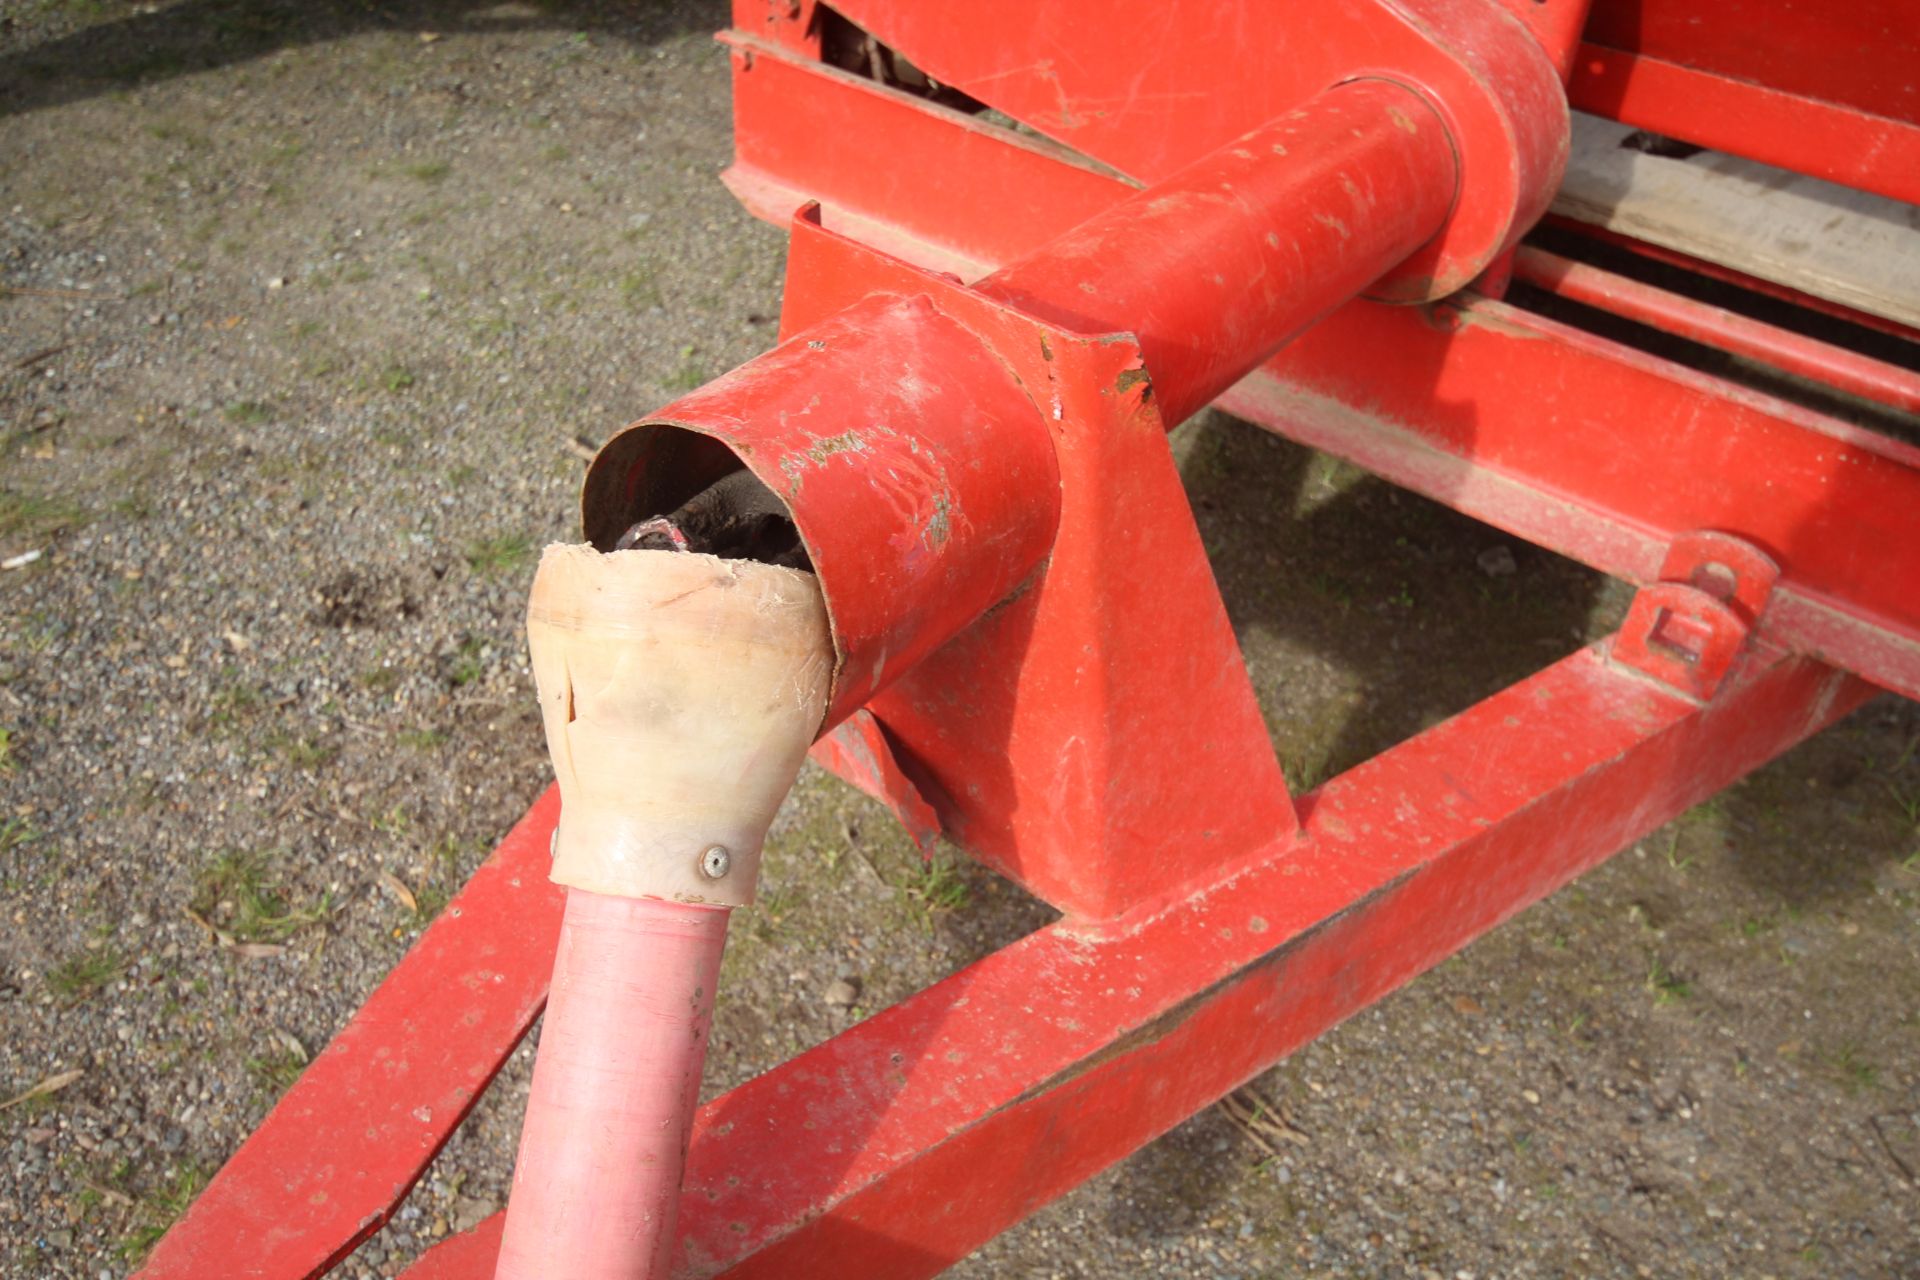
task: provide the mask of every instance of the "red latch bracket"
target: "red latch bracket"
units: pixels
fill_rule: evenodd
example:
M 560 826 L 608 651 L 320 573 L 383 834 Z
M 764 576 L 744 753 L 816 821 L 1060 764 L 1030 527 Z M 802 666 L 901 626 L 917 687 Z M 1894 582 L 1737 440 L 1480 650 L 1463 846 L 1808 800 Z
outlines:
M 1713 696 L 1744 649 L 1765 607 L 1779 573 L 1778 565 L 1760 549 L 1729 534 L 1698 530 L 1677 536 L 1668 551 L 1658 581 L 1640 589 L 1613 644 L 1612 658 L 1704 703 Z

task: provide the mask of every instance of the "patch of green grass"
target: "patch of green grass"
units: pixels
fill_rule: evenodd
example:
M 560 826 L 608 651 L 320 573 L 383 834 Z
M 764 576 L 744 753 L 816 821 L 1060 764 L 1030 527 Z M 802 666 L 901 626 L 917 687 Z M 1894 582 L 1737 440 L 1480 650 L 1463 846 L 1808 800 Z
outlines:
M 452 655 L 448 663 L 447 676 L 450 683 L 456 687 L 463 687 L 479 680 L 484 674 L 484 666 L 481 659 L 482 642 L 476 637 L 468 636 L 461 643 L 458 650 Z
M 523 534 L 502 534 L 469 543 L 464 553 L 467 564 L 475 572 L 485 577 L 498 577 L 518 569 L 533 558 L 535 549 L 533 540 Z
M 1725 799 L 1721 796 L 1715 796 L 1689 809 L 1681 816 L 1680 821 L 1691 824 L 1698 823 L 1709 823 L 1717 827 L 1724 825 L 1726 818 Z
M 404 805 L 396 804 L 385 813 L 374 817 L 368 821 L 374 829 L 396 837 L 405 837 L 412 829 L 413 823 L 411 815 Z
M 285 1047 L 277 1046 L 267 1053 L 246 1058 L 244 1065 L 249 1077 L 262 1092 L 276 1099 L 296 1082 L 306 1066 L 306 1059 Z
M 449 734 L 442 730 L 428 728 L 403 730 L 395 736 L 402 746 L 414 751 L 429 752 L 439 749 L 449 741 Z
M 1669 868 L 1677 874 L 1683 874 L 1693 863 L 1694 859 L 1692 855 L 1681 855 L 1679 851 L 1680 836 L 1678 832 L 1673 832 L 1669 838 L 1664 858 Z
M 1310 791 L 1326 780 L 1327 761 L 1324 754 L 1310 754 L 1304 751 L 1284 753 L 1282 762 L 1284 775 L 1292 792 L 1298 794 Z
M 7 852 L 38 841 L 43 834 L 23 817 L 12 817 L 0 824 L 0 852 Z
M 955 863 L 937 851 L 911 872 L 901 887 L 916 918 L 923 928 L 931 929 L 938 916 L 965 906 L 969 898 L 969 890 Z
M 378 693 L 388 693 L 397 687 L 401 678 L 401 672 L 395 668 L 386 666 L 370 667 L 359 675 L 359 681 L 365 688 Z
M 1920 787 L 1906 787 L 1893 783 L 1888 783 L 1888 790 L 1896 805 L 1910 826 L 1920 832 Z
M 191 908 L 203 918 L 241 942 L 279 942 L 308 927 L 319 924 L 331 917 L 334 907 L 330 894 L 323 893 L 315 904 L 303 908 L 294 906 L 277 882 L 268 855 L 249 851 L 231 851 L 211 861 L 198 875 Z
M 436 183 L 445 179 L 452 169 L 448 162 L 435 160 L 422 162 L 405 166 L 402 171 L 408 176 L 424 183 Z
M 23 493 L 15 490 L 0 488 L 0 536 L 25 534 L 36 535 L 62 530 L 85 522 L 86 512 L 74 503 L 63 499 Z
M 1646 987 L 1653 996 L 1656 1007 L 1676 1003 L 1690 997 L 1692 993 L 1691 984 L 1674 973 L 1656 956 L 1651 962 L 1646 980 Z
M 396 393 L 403 391 L 415 385 L 416 378 L 412 371 L 401 365 L 395 364 L 384 370 L 380 378 L 381 385 L 389 392 Z
M 653 272 L 649 269 L 640 269 L 623 275 L 618 282 L 618 291 L 623 303 L 636 310 L 644 310 L 663 304 L 663 296 Z
M 282 756 L 288 764 L 297 769 L 307 770 L 316 769 L 332 762 L 339 754 L 339 747 L 320 743 L 309 737 L 297 737 L 287 734 L 275 734 L 268 740 L 268 746 Z
M 225 685 L 214 693 L 212 700 L 212 707 L 207 717 L 207 726 L 215 730 L 229 730 L 235 727 L 262 703 L 261 693 L 252 686 L 237 681 Z
M 119 977 L 126 969 L 126 962 L 117 949 L 107 943 L 97 947 L 84 949 L 65 960 L 47 974 L 47 985 L 53 993 L 69 1003 L 77 1003 L 88 998 Z
M 185 1213 L 206 1183 L 206 1176 L 196 1163 L 188 1162 L 171 1172 L 164 1182 L 135 1203 L 133 1223 L 116 1247 L 120 1257 L 131 1265 L 138 1265 L 179 1218 Z
M 9 776 L 15 771 L 16 763 L 13 753 L 14 749 L 14 730 L 7 727 L 0 727 L 0 776 Z
M 1869 1089 L 1877 1088 L 1879 1084 L 1877 1068 L 1863 1059 L 1859 1045 L 1848 1042 L 1824 1059 L 1827 1066 L 1849 1095 L 1857 1095 Z
M 696 347 L 689 345 L 680 348 L 681 364 L 676 370 L 666 375 L 661 382 L 662 387 L 671 392 L 690 391 L 704 384 L 710 377 L 706 363 L 695 358 Z
M 229 422 L 241 426 L 257 426 L 272 420 L 272 409 L 264 402 L 247 400 L 229 403 L 225 408 L 224 415 Z

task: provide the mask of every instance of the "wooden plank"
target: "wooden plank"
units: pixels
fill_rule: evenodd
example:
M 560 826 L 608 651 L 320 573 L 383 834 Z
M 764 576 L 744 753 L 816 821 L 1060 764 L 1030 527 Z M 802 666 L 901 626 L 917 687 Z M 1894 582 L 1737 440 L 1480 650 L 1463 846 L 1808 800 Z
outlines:
M 1632 128 L 1575 112 L 1569 170 L 1552 210 L 1567 217 L 1684 253 L 1908 325 L 1920 327 L 1920 208 L 1733 156 L 1704 151 L 1684 158 L 1656 156 L 1622 144 Z

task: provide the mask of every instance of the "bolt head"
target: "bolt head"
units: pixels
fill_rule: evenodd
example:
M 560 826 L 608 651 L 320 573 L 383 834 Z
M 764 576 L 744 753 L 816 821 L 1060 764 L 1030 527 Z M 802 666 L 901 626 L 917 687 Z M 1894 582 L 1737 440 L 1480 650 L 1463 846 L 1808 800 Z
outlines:
M 705 850 L 701 857 L 700 867 L 703 874 L 710 879 L 721 879 L 728 873 L 731 861 L 729 851 L 723 846 L 715 845 Z

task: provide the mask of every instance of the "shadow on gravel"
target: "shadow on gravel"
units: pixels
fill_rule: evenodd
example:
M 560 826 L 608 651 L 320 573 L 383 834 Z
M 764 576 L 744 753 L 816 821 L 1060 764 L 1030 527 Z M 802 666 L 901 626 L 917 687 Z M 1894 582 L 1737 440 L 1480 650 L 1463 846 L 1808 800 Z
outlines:
M 724 0 L 430 0 L 375 5 L 371 0 L 185 0 L 0 55 L 0 115 L 18 114 L 260 58 L 290 48 L 333 41 L 368 31 L 432 32 L 440 35 L 541 30 L 600 33 L 647 45 L 687 31 L 714 32 L 729 24 Z M 0 37 L 17 42 L 14 19 L 0 17 Z
M 1735 854 L 1732 864 L 1739 879 L 1762 898 L 1796 914 L 1872 897 L 1886 887 L 1904 891 L 1914 884 L 1911 868 L 1920 856 L 1920 704 L 1888 693 L 1696 809 L 1690 818 L 1713 830 Z
M 1604 632 L 1611 619 L 1603 604 L 1629 597 L 1601 575 L 1312 450 L 1218 412 L 1180 428 L 1182 472 L 1199 527 L 1292 788 L 1303 791 L 1534 673 Z

